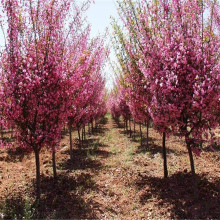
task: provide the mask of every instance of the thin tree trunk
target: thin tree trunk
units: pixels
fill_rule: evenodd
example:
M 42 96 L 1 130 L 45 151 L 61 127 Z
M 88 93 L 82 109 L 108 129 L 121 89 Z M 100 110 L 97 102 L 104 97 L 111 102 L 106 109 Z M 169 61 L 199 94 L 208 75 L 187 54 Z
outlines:
M 130 135 L 130 139 L 132 136 L 132 132 L 131 123 L 131 119 L 129 119 L 129 125 Z
M 93 119 L 91 123 L 92 127 L 92 134 L 94 129 L 93 123 Z
M 81 146 L 81 140 L 80 129 L 81 128 L 77 127 L 78 134 L 79 146 Z
M 70 147 L 70 159 L 72 162 L 73 158 L 73 152 L 72 139 L 72 126 L 70 121 L 69 123 L 69 133 Z
M 194 197 L 197 198 L 198 198 L 198 188 L 196 175 L 195 170 L 194 161 L 191 147 L 189 143 L 187 143 L 187 147 L 190 161 L 191 170 L 193 183 Z
M 88 133 L 90 133 L 90 126 L 88 122 Z
M 166 134 L 167 133 L 163 132 L 163 139 L 162 143 L 163 149 L 163 156 L 164 170 L 164 178 L 167 178 L 168 176 L 167 162 L 166 147 Z
M 13 136 L 14 129 L 13 131 L 13 126 L 11 129 L 11 139 L 12 139 L 14 135 Z
M 34 150 L 35 154 L 36 170 L 36 201 L 39 201 L 40 199 L 41 192 L 40 189 L 40 161 L 39 154 L 39 150 L 35 150 L 35 152 Z
M 84 140 L 86 140 L 86 127 L 84 125 L 84 130 L 83 128 L 84 134 Z
M 203 140 L 201 140 L 200 143 L 200 147 L 202 150 L 203 144 Z
M 57 180 L 57 176 L 56 165 L 56 159 L 55 152 L 56 154 L 55 149 L 55 147 L 52 152 L 52 158 L 53 170 L 53 174 L 54 180 Z
M 147 148 L 149 148 L 149 121 L 147 121 Z
M 141 147 L 142 145 L 142 127 L 140 122 L 140 133 L 141 143 Z
M 84 133 L 83 128 L 82 126 L 81 133 L 81 137 L 83 143 L 84 140 Z
M 136 124 L 134 120 L 133 119 L 134 130 L 133 137 L 135 141 L 136 128 Z
M 3 125 L 1 123 L 1 139 L 3 139 L 4 138 Z

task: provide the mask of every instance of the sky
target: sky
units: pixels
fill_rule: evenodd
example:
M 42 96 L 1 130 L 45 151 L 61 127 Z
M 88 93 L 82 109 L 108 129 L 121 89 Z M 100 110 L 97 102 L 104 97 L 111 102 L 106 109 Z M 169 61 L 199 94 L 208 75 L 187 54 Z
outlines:
M 117 8 L 115 0 L 95 0 L 95 3 L 91 5 L 87 12 L 88 21 L 91 25 L 91 33 L 92 37 L 94 37 L 100 34 L 102 35 L 106 30 L 107 27 L 109 32 L 111 35 L 111 29 L 110 24 L 111 20 L 110 18 L 111 16 L 115 18 L 117 18 Z M 105 76 L 106 84 L 106 89 L 111 90 L 113 86 L 114 76 L 114 74 L 111 68 L 109 63 L 107 63 L 104 69 L 103 74 Z M 114 57 L 113 51 L 111 51 L 110 55 L 110 59 L 113 61 Z
M 95 36 L 100 33 L 104 33 L 106 28 L 110 26 L 110 16 L 118 17 L 117 16 L 116 4 L 114 0 L 95 0 L 95 3 L 91 4 L 91 5 L 87 12 L 88 20 L 88 21 L 92 26 L 92 35 Z

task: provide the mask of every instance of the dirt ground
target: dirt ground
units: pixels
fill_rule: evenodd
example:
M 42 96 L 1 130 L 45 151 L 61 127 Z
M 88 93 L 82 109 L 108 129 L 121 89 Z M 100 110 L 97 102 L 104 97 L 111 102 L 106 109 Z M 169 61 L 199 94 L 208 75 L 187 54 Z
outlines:
M 100 219 L 108 219 L 112 218 L 123 219 L 162 219 L 166 218 L 184 219 L 220 219 L 220 148 L 216 148 L 215 151 L 206 148 L 199 157 L 194 156 L 199 192 L 198 199 L 194 199 L 192 185 L 189 160 L 184 141 L 177 136 L 170 137 L 167 141 L 167 153 L 169 178 L 163 179 L 162 136 L 150 128 L 150 146 L 146 151 L 144 145 L 140 147 L 140 138 L 138 132 L 134 141 L 120 124 L 116 124 L 109 114 L 100 123 L 92 135 L 87 134 L 87 140 L 81 150 L 77 145 L 77 139 L 74 143 L 74 161 L 69 160 L 69 140 L 67 134 L 63 137 L 60 149 L 56 152 L 58 180 L 54 181 L 52 175 L 51 151 L 46 149 L 40 153 L 41 167 L 41 185 L 42 197 L 38 210 L 33 204 L 35 193 L 34 189 L 35 177 L 35 162 L 33 153 L 18 149 L 10 150 L 0 149 L 0 218 L 38 218 L 49 219 L 53 218 L 60 219 L 83 219 L 87 218 Z M 76 131 L 73 136 L 76 140 Z

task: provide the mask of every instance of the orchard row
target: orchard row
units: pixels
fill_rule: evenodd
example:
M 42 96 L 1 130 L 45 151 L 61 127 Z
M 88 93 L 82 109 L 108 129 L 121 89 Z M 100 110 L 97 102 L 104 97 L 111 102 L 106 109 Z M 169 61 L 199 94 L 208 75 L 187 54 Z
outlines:
M 80 6 L 71 0 L 2 0 L 2 13 L 0 18 L 2 26 L 5 25 L 3 29 L 7 29 L 4 34 L 5 40 L 5 47 L 1 54 L 1 65 L 0 69 L 1 73 L 1 123 L 5 129 L 12 127 L 16 127 L 16 135 L 19 146 L 33 150 L 35 154 L 36 164 L 36 194 L 37 200 L 40 199 L 40 164 L 39 155 L 42 148 L 45 147 L 51 148 L 53 155 L 54 176 L 56 177 L 55 152 L 58 145 L 61 139 L 61 131 L 65 124 L 68 125 L 70 136 L 70 156 L 72 160 L 72 138 L 71 134 L 73 128 L 77 129 L 80 135 L 80 130 L 84 128 L 86 124 L 98 119 L 106 114 L 105 95 L 105 84 L 101 72 L 104 63 L 108 52 L 103 41 L 102 37 L 91 39 L 90 34 L 90 26 L 86 24 L 84 13 L 89 6 L 89 2 L 84 3 Z
M 119 13 L 122 25 L 114 21 L 112 25 L 114 29 L 114 41 L 115 49 L 119 65 L 114 69 L 119 73 L 116 84 L 108 103 L 113 116 L 117 121 L 122 115 L 126 123 L 131 117 L 135 122 L 142 123 L 147 123 L 147 129 L 149 125 L 152 121 L 155 129 L 163 135 L 164 178 L 168 176 L 166 156 L 166 152 L 165 139 L 172 134 L 178 134 L 185 139 L 186 144 L 189 155 L 192 173 L 195 179 L 195 170 L 193 156 L 193 152 L 199 154 L 205 143 L 209 142 L 211 147 L 219 141 L 215 136 L 214 129 L 219 126 L 220 118 L 220 42 L 219 34 L 220 28 L 220 8 L 218 2 L 210 0 L 206 1 L 190 0 L 160 0 L 124 1 L 119 1 Z M 194 181 L 194 189 L 196 193 L 196 180 Z

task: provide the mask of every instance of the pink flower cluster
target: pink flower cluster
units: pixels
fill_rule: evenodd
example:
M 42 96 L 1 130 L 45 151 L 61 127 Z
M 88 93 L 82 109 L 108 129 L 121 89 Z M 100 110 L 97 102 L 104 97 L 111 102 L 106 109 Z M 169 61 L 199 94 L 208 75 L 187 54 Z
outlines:
M 140 4 L 136 4 L 129 1 L 120 5 L 120 13 L 124 28 L 120 28 L 117 24 L 113 25 L 116 38 L 117 39 L 115 43 L 121 45 L 117 47 L 116 52 L 120 65 L 121 75 L 116 86 L 118 95 L 111 102 L 112 115 L 123 115 L 124 108 L 120 108 L 120 101 L 124 100 L 123 105 L 129 106 L 128 113 L 129 111 L 135 121 L 143 122 L 147 120 L 152 120 L 156 129 L 160 132 L 166 132 L 167 135 L 177 132 L 185 138 L 187 145 L 197 149 L 203 141 L 207 141 L 214 138 L 213 130 L 219 125 L 220 99 L 220 60 L 218 55 L 220 51 L 219 24 L 219 7 L 217 2 L 203 2 L 199 5 L 197 1 L 179 0 L 165 1 L 153 1 L 143 0 Z M 210 18 L 207 20 L 204 15 L 209 12 Z
M 2 113 L 4 120 L 15 125 L 18 133 L 18 141 L 24 146 L 39 152 L 44 145 L 53 148 L 59 143 L 61 131 L 63 124 L 71 117 L 73 125 L 77 125 L 81 126 L 92 119 L 98 118 L 106 113 L 105 100 L 104 81 L 101 74 L 101 67 L 105 61 L 106 53 L 106 49 L 102 38 L 90 39 L 90 27 L 84 24 L 83 14 L 86 6 L 79 7 L 74 1 L 68 0 L 37 0 L 2 0 L 3 12 L 7 20 L 6 46 L 1 58 L 1 95 Z

